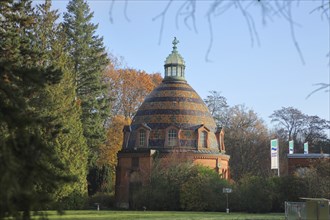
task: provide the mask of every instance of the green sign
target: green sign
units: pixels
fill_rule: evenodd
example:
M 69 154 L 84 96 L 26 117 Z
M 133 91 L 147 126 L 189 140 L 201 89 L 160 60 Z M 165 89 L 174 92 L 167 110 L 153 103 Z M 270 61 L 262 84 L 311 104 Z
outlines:
M 304 144 L 304 154 L 308 154 L 309 148 L 308 150 L 309 146 L 308 148 L 308 142 L 307 142 L 305 143 Z
M 294 141 L 292 140 L 290 141 L 289 142 L 289 154 L 293 154 L 294 152 Z
M 272 140 L 271 141 L 271 169 L 278 169 L 279 166 L 278 165 L 279 160 L 278 149 L 278 139 L 274 139 Z

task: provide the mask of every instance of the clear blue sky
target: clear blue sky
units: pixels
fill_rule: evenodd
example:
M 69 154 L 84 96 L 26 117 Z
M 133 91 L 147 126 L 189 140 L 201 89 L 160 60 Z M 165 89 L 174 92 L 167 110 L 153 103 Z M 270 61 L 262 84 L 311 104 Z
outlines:
M 89 5 L 94 14 L 93 22 L 99 24 L 97 35 L 104 36 L 104 43 L 108 51 L 117 56 L 122 56 L 127 66 L 137 69 L 144 70 L 149 73 L 158 72 L 163 73 L 164 60 L 172 50 L 172 42 L 174 35 L 179 39 L 178 50 L 185 60 L 186 64 L 186 78 L 188 82 L 199 94 L 204 99 L 211 90 L 220 91 L 222 95 L 226 97 L 229 105 L 244 104 L 253 110 L 270 125 L 269 115 L 282 107 L 292 106 L 309 115 L 315 115 L 328 120 L 330 119 L 330 94 L 323 91 L 316 93 L 306 100 L 306 96 L 316 88 L 313 83 L 330 83 L 329 62 L 329 57 L 326 56 L 329 51 L 329 22 L 326 18 L 322 20 L 319 12 L 310 13 L 321 1 L 301 1 L 298 7 L 295 3 L 292 13 L 296 23 L 295 34 L 306 63 L 303 65 L 292 40 L 289 23 L 285 19 L 276 16 L 263 27 L 259 9 L 251 11 L 254 15 L 257 32 L 260 40 L 260 46 L 256 43 L 252 47 L 247 22 L 238 9 L 233 8 L 221 15 L 213 18 L 213 46 L 209 55 L 210 63 L 205 60 L 206 52 L 209 44 L 210 36 L 206 14 L 212 1 L 197 1 L 196 21 L 197 33 L 185 27 L 182 17 L 179 21 L 179 25 L 177 29 L 175 17 L 177 10 L 184 1 L 175 1 L 166 14 L 163 32 L 159 43 L 161 20 L 151 20 L 164 10 L 169 1 L 137 1 L 129 0 L 127 7 L 127 15 L 130 21 L 126 20 L 124 12 L 125 0 L 116 0 L 112 12 L 113 24 L 109 16 L 111 1 L 103 0 L 89 0 Z M 54 8 L 59 8 L 63 12 L 68 1 L 53 1 Z

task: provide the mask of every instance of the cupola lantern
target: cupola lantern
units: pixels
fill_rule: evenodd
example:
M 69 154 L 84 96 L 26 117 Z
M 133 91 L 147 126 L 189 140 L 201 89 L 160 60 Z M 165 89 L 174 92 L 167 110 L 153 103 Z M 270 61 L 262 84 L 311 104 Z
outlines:
M 173 42 L 172 40 L 173 48 L 172 53 L 166 58 L 164 67 L 165 71 L 165 74 L 164 81 L 185 81 L 185 64 L 184 60 L 177 50 L 177 45 L 179 42 L 176 38 L 175 36 Z

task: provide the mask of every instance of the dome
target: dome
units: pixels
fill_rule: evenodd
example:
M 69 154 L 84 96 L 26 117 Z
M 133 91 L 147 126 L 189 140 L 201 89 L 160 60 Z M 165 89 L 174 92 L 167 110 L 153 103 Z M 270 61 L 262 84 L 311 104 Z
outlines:
M 180 131 L 180 143 L 178 143 L 172 147 L 198 149 L 198 145 L 197 141 L 198 137 L 198 130 L 202 129 L 207 131 L 209 136 L 209 148 L 214 149 L 218 149 L 218 147 L 215 136 L 216 128 L 215 122 L 207 107 L 200 97 L 188 83 L 179 81 L 164 81 L 148 95 L 137 112 L 131 124 L 132 136 L 131 143 L 135 142 L 134 138 L 139 135 L 135 134 L 140 127 L 144 127 L 150 129 L 149 148 L 164 148 L 172 146 L 166 146 L 166 130 L 173 128 Z
M 145 123 L 152 129 L 163 129 L 171 125 L 175 126 L 182 129 L 196 129 L 203 125 L 214 132 L 216 125 L 214 120 L 207 107 L 201 98 L 189 84 L 185 82 L 176 81 L 172 82 L 164 81 L 148 95 L 138 110 L 132 122 L 132 129 L 133 129 L 140 124 Z
M 166 74 L 168 68 L 173 69 L 179 67 L 184 67 L 184 61 L 181 55 L 177 52 L 176 45 L 178 42 L 175 37 L 173 44 L 173 51 L 167 58 L 165 62 L 165 77 L 162 83 L 149 94 L 141 105 L 132 121 L 131 125 L 128 130 L 130 134 L 126 144 L 127 148 L 149 148 L 153 149 L 166 148 L 192 149 L 197 151 L 201 147 L 210 150 L 219 150 L 219 144 L 216 137 L 217 128 L 214 120 L 207 107 L 201 98 L 191 86 L 186 81 L 183 75 Z M 180 71 L 176 71 L 176 73 L 184 73 L 184 68 Z M 174 141 L 171 140 L 171 134 L 173 137 Z
M 185 65 L 185 62 L 182 56 L 177 52 L 176 48 L 174 49 L 173 47 L 173 50 L 171 54 L 169 55 L 168 56 L 165 61 L 165 65 L 172 65 L 174 64 Z

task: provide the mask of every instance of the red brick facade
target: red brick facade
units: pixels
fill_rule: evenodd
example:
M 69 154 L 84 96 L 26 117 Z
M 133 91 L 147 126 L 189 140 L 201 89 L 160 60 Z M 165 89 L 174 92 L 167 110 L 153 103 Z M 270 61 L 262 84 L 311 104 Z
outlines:
M 302 168 L 306 168 L 310 167 L 312 163 L 321 159 L 328 160 L 329 160 L 330 163 L 330 154 L 288 154 L 288 174 L 292 175 L 297 169 Z
M 116 202 L 118 207 L 125 208 L 129 208 L 130 201 L 132 193 L 134 192 L 135 188 L 148 183 L 148 182 L 153 161 L 153 156 L 157 151 L 149 149 L 137 152 L 122 151 L 118 153 L 118 164 L 116 172 Z M 224 154 L 217 154 L 184 152 L 176 152 L 172 153 L 171 152 L 167 153 L 161 153 L 158 157 L 164 160 L 169 159 L 168 157 L 175 157 L 175 160 L 191 161 L 195 164 L 199 164 L 213 169 L 221 175 L 226 179 L 230 179 L 229 162 L 229 156 Z

